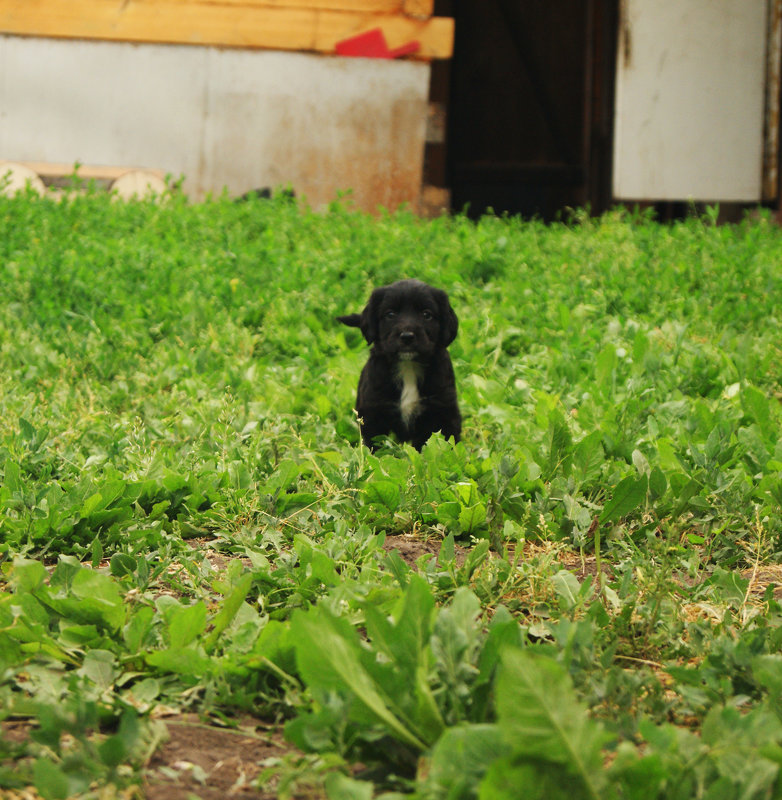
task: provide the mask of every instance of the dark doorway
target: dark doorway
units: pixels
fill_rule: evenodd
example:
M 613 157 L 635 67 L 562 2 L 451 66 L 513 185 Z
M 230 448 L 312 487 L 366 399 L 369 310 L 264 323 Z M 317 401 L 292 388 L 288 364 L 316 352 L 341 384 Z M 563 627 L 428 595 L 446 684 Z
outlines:
M 490 210 L 552 219 L 567 208 L 588 207 L 595 213 L 605 210 L 611 202 L 611 160 L 614 82 L 619 0 L 450 0 L 441 11 L 455 17 L 455 43 L 449 82 L 446 177 L 455 211 L 468 206 L 471 216 Z

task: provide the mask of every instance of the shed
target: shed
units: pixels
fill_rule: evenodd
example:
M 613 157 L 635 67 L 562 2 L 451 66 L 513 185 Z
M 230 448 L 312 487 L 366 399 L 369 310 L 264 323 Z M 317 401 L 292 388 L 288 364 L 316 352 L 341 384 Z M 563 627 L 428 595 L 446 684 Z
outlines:
M 79 162 L 86 177 L 113 179 L 127 171 L 143 169 L 184 180 L 184 190 L 195 200 L 227 190 L 232 196 L 262 188 L 289 186 L 316 208 L 325 205 L 348 188 L 357 207 L 371 211 L 407 203 L 416 208 L 420 199 L 431 60 L 452 55 L 453 19 L 433 17 L 433 0 L 23 0 L 0 0 L 0 160 L 22 162 L 46 178 L 70 171 Z M 337 56 L 338 44 L 370 32 L 381 35 L 390 57 L 399 49 L 405 58 Z
M 618 202 L 657 204 L 666 212 L 685 213 L 692 203 L 734 204 L 737 212 L 750 203 L 779 207 L 780 43 L 782 36 L 782 0 L 524 0 L 436 0 L 437 13 L 454 15 L 456 29 L 453 59 L 434 66 L 435 75 L 446 72 L 448 154 L 441 181 L 451 189 L 456 209 L 469 202 L 471 214 L 491 209 L 552 218 L 567 208 L 589 207 L 594 214 Z

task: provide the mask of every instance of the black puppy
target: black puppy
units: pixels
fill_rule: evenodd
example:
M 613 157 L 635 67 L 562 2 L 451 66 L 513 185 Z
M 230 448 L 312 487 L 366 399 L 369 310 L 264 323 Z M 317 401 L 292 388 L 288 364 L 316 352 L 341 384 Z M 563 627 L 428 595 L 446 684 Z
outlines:
M 359 328 L 371 347 L 369 359 L 360 376 L 356 405 L 363 442 L 374 450 L 373 438 L 393 432 L 401 442 L 409 442 L 419 450 L 435 430 L 459 442 L 461 427 L 461 416 L 458 407 L 454 374 L 447 348 L 457 335 L 458 321 L 445 292 L 417 280 L 400 280 L 388 286 L 375 289 L 362 313 L 337 317 L 344 324 Z

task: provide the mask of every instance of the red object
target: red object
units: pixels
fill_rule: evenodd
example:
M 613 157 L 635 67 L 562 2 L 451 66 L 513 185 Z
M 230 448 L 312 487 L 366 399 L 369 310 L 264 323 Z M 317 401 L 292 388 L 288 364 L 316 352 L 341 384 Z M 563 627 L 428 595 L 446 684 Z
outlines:
M 397 48 L 389 49 L 384 34 L 380 28 L 376 28 L 338 42 L 335 48 L 338 55 L 358 57 L 378 58 L 389 59 L 411 54 L 420 49 L 420 42 L 412 41 Z

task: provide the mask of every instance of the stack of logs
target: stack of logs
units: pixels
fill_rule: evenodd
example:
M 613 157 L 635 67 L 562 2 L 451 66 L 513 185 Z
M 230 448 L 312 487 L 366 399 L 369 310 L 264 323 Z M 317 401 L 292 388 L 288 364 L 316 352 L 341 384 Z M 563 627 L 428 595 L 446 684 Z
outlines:
M 40 195 L 56 196 L 57 191 L 82 183 L 86 185 L 92 184 L 115 193 L 122 199 L 139 198 L 163 194 L 167 189 L 165 175 L 159 170 L 112 167 L 98 167 L 45 163 L 0 161 L 0 193 L 9 196 L 21 191 L 32 191 Z

